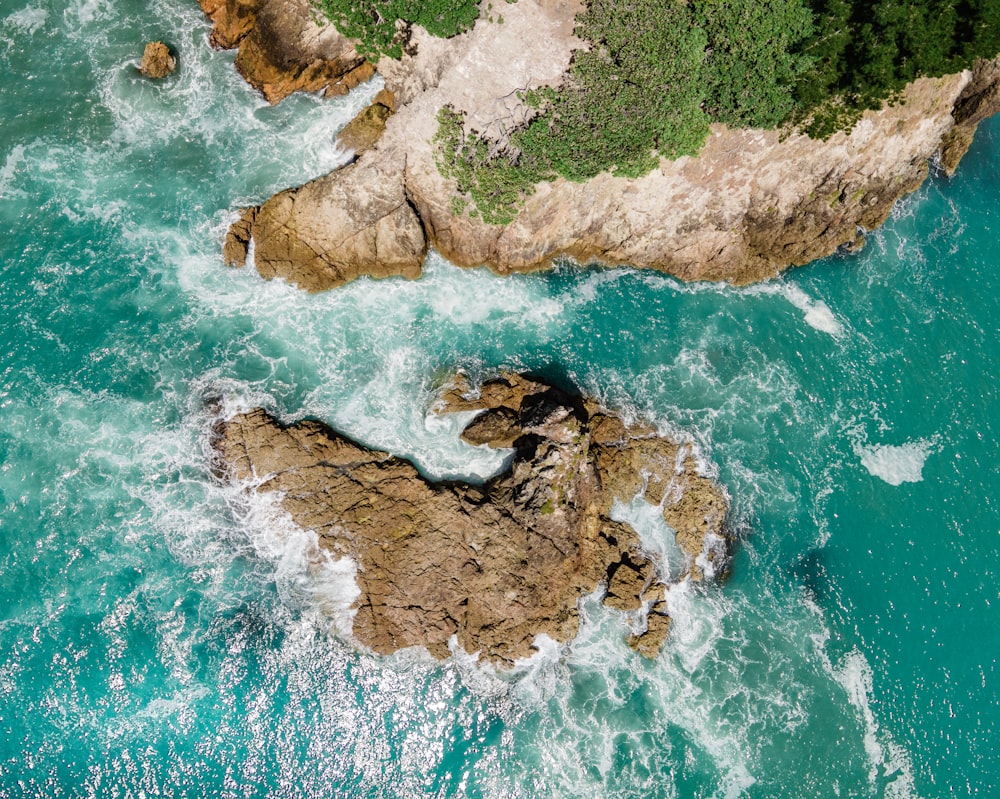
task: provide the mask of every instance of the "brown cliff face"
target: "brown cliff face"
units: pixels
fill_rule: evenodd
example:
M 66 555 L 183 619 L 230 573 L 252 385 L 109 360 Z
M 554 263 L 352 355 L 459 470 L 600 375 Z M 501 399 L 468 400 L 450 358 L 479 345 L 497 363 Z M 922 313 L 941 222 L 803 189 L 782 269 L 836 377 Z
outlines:
M 975 66 L 972 72 L 972 78 L 955 103 L 952 114 L 956 125 L 942 140 L 941 163 L 947 174 L 952 175 L 970 146 L 977 127 L 980 122 L 1000 111 L 1000 59 L 993 61 L 980 60 Z
M 530 655 L 535 637 L 542 633 L 563 642 L 577 633 L 579 598 L 604 584 L 607 606 L 638 613 L 638 625 L 628 643 L 648 657 L 657 653 L 669 626 L 660 565 L 643 550 L 634 529 L 609 517 L 615 499 L 630 501 L 648 475 L 647 500 L 663 503 L 663 514 L 690 560 L 685 575 L 701 578 L 694 557 L 721 573 L 725 567 L 727 498 L 715 483 L 699 474 L 681 446 L 645 427 L 627 427 L 619 418 L 591 403 L 524 376 L 508 375 L 484 384 L 476 396 L 464 384 L 444 394 L 440 411 L 483 410 L 462 435 L 472 443 L 514 447 L 516 453 L 507 471 L 479 486 L 428 481 L 407 461 L 362 447 L 315 421 L 285 427 L 259 409 L 222 424 L 215 444 L 227 475 L 240 480 L 264 476 L 257 490 L 283 492 L 282 506 L 300 526 L 317 531 L 321 547 L 357 562 L 358 597 L 352 632 L 361 643 L 382 654 L 419 644 L 439 658 L 448 656 L 452 636 L 462 649 L 504 666 Z
M 928 161 L 940 155 L 945 170 L 954 169 L 980 120 L 1000 109 L 1000 62 L 982 62 L 969 73 L 916 81 L 904 90 L 903 101 L 866 114 L 854 129 L 820 142 L 798 134 L 715 126 L 699 156 L 667 162 L 645 177 L 631 181 L 602 174 L 582 184 L 560 180 L 539 185 L 512 224 L 496 227 L 466 213 L 455 214 L 455 185 L 436 169 L 434 141 L 438 111 L 447 104 L 465 114 L 468 125 L 498 138 L 524 114 L 516 98 L 524 89 L 559 84 L 580 41 L 573 37 L 573 16 L 581 7 L 575 0 L 522 0 L 506 9 L 501 26 L 480 18 L 472 31 L 445 42 L 414 28 L 415 49 L 398 62 L 383 59 L 378 68 L 401 103 L 374 147 L 359 158 L 357 170 L 330 175 L 323 184 L 324 192 L 358 195 L 378 188 L 361 177 L 383 180 L 407 197 L 428 243 L 460 267 L 486 265 L 501 274 L 546 268 L 557 258 L 661 270 L 685 280 L 724 280 L 739 284 L 773 277 L 786 268 L 864 245 L 864 232 L 882 224 L 899 198 L 919 187 L 928 172 Z M 266 243 L 274 227 L 252 227 L 262 274 L 294 274 L 301 285 L 314 283 L 303 276 L 318 249 L 335 258 L 317 210 L 332 203 L 313 184 L 280 194 L 281 204 L 294 197 L 298 216 L 316 218 L 316 223 L 301 227 L 275 251 Z M 379 251 L 357 247 L 343 253 L 341 275 L 386 274 Z M 342 222 L 330 220 L 343 236 Z M 322 278 L 314 285 L 336 285 Z
M 374 75 L 374 67 L 357 54 L 352 42 L 339 34 L 332 26 L 319 26 L 314 22 L 309 0 L 199 0 L 200 5 L 214 25 L 210 39 L 213 46 L 223 49 L 239 48 L 235 67 L 273 105 L 294 91 L 325 92 L 332 95 L 343 94 Z

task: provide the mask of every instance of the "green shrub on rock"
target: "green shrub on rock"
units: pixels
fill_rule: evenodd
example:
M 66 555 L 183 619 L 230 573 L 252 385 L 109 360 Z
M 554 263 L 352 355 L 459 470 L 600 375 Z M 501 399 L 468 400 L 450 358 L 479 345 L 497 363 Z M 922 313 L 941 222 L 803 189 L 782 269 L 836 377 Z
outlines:
M 433 35 L 444 38 L 451 37 L 472 27 L 479 14 L 478 3 L 473 0 L 313 0 L 316 6 L 343 35 L 360 40 L 359 52 L 374 59 L 383 54 L 398 59 L 402 54 L 402 44 L 397 23 L 420 25 Z

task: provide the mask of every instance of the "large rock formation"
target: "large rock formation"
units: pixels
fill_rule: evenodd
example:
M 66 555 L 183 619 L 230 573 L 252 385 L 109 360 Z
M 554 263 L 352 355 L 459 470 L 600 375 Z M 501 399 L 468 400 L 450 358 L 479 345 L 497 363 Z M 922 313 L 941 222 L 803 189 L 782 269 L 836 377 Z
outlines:
M 248 82 L 262 93 L 269 102 L 276 103 L 294 91 L 321 92 L 340 96 L 374 75 L 374 67 L 357 54 L 353 42 L 340 35 L 333 26 L 317 26 L 309 0 L 199 0 L 201 7 L 214 23 L 210 40 L 213 46 L 223 49 L 239 48 L 235 65 Z
M 687 560 L 681 578 L 719 575 L 725 567 L 727 498 L 718 485 L 698 472 L 689 449 L 645 426 L 631 426 L 595 404 L 528 377 L 509 375 L 485 383 L 477 393 L 460 384 L 444 393 L 438 411 L 482 410 L 462 434 L 468 443 L 515 448 L 510 467 L 481 486 L 425 480 L 409 462 L 356 444 L 314 420 L 286 427 L 259 409 L 220 424 L 215 444 L 224 474 L 242 481 L 258 479 L 257 490 L 282 492 L 282 505 L 300 526 L 317 531 L 321 546 L 357 562 L 358 597 L 352 632 L 361 643 L 382 654 L 420 644 L 437 657 L 447 657 L 453 635 L 461 649 L 502 665 L 530 655 L 535 637 L 542 633 L 563 642 L 577 633 L 579 597 L 604 585 L 607 606 L 635 613 L 629 643 L 648 657 L 657 653 L 669 626 L 664 599 L 665 566 L 645 551 L 632 527 L 609 518 L 615 500 L 630 501 L 640 492 L 661 510 Z
M 258 271 L 267 279 L 279 276 L 308 291 L 319 291 L 341 285 L 361 275 L 384 277 L 396 275 L 412 278 L 420 276 L 427 245 L 421 221 L 404 190 L 401 169 L 397 163 L 378 160 L 362 160 L 299 188 L 279 193 L 260 208 L 246 209 L 226 239 L 226 259 L 233 265 L 241 265 L 245 259 L 251 231 L 255 243 L 254 260 Z
M 448 104 L 465 115 L 467 126 L 499 142 L 525 115 L 518 93 L 562 81 L 573 51 L 584 44 L 573 36 L 573 17 L 581 5 L 575 0 L 521 0 L 504 8 L 502 25 L 481 18 L 472 31 L 445 42 L 416 28 L 402 61 L 381 60 L 379 69 L 401 106 L 387 122 L 384 136 L 352 168 L 266 202 L 261 210 L 266 220 L 273 204 L 295 201 L 297 217 L 320 217 L 336 205 L 326 195 L 362 196 L 382 181 L 407 197 L 429 243 L 457 265 L 486 265 L 500 273 L 541 269 L 558 257 L 659 269 L 687 280 L 708 279 L 744 283 L 774 276 L 782 269 L 863 244 L 863 232 L 881 224 L 899 198 L 918 187 L 928 174 L 928 162 L 940 154 L 946 169 L 954 169 L 980 120 L 1000 109 L 1000 66 L 983 61 L 974 70 L 942 78 L 917 80 L 906 89 L 901 101 L 865 115 L 853 130 L 820 142 L 795 133 L 715 126 L 699 156 L 663 162 L 650 174 L 634 181 L 603 174 L 582 184 L 561 180 L 541 184 L 511 225 L 496 226 L 455 210 L 455 185 L 436 168 L 434 139 L 439 109 Z M 313 251 L 328 252 L 331 239 L 319 223 L 299 226 L 294 246 L 285 241 L 274 257 L 266 244 L 274 226 L 252 226 L 259 268 L 266 274 L 290 276 L 302 285 Z M 355 248 L 342 257 L 341 275 L 386 274 L 371 237 L 372 249 Z M 285 258 L 292 249 L 303 254 L 302 268 Z M 344 223 L 327 216 L 342 237 Z

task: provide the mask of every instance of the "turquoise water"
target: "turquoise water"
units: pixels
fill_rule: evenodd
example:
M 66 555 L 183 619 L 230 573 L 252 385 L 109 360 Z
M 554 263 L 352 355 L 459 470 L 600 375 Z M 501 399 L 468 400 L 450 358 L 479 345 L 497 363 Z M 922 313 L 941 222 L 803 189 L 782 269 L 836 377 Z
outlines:
M 0 0 L 0 313 L 0 797 L 425 797 L 991 797 L 1000 790 L 998 672 L 1000 605 L 997 443 L 1000 304 L 1000 119 L 985 125 L 954 180 L 934 178 L 857 257 L 828 259 L 765 286 L 742 290 L 681 284 L 651 273 L 571 269 L 507 279 L 452 268 L 433 255 L 421 282 L 362 282 L 316 297 L 221 266 L 220 241 L 234 208 L 335 167 L 333 136 L 378 87 L 332 103 L 302 96 L 268 108 L 234 74 L 231 55 L 207 48 L 207 27 L 193 2 Z M 350 591 L 344 574 L 314 565 L 311 540 L 264 497 L 246 498 L 212 481 L 205 447 L 212 399 L 222 397 L 225 412 L 261 403 L 288 419 L 316 415 L 366 442 L 417 459 L 429 474 L 486 475 L 498 461 L 459 442 L 453 425 L 426 415 L 433 376 L 459 366 L 479 375 L 495 368 L 530 368 L 572 380 L 614 406 L 691 433 L 731 491 L 741 543 L 729 582 L 718 588 L 672 590 L 673 634 L 660 659 L 646 663 L 624 646 L 614 614 L 588 598 L 580 637 L 564 648 L 548 647 L 513 674 L 496 676 L 460 659 L 438 664 L 416 651 L 372 658 L 338 636 Z M 163 37 L 180 51 L 181 70 L 161 85 L 143 82 L 134 69 L 144 41 Z

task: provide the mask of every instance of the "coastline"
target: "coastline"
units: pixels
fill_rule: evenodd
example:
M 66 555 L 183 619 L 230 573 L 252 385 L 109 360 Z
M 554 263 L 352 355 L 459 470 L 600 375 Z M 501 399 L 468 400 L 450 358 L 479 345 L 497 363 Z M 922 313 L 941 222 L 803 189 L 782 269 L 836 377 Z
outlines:
M 455 182 L 442 177 L 435 162 L 437 112 L 446 105 L 464 113 L 467 126 L 497 137 L 524 115 L 517 91 L 558 85 L 580 40 L 573 37 L 572 20 L 580 4 L 566 0 L 522 0 L 505 11 L 503 23 L 481 17 L 472 30 L 448 40 L 437 39 L 415 27 L 401 61 L 382 58 L 377 66 L 396 109 L 384 122 L 384 134 L 348 166 L 267 200 L 242 219 L 228 262 L 240 264 L 252 238 L 255 264 L 264 277 L 282 277 L 309 291 L 326 290 L 363 275 L 417 277 L 429 246 L 460 267 L 486 266 L 500 274 L 539 270 L 564 257 L 582 264 L 626 265 L 666 272 L 683 280 L 721 280 L 740 285 L 764 280 L 842 249 L 853 251 L 863 246 L 866 232 L 881 226 L 898 200 L 921 186 L 932 163 L 951 174 L 970 144 L 978 123 L 1000 109 L 1000 61 L 980 61 L 973 70 L 940 78 L 922 78 L 907 86 L 901 101 L 867 113 L 853 129 L 820 142 L 797 133 L 716 126 L 699 155 L 665 162 L 643 178 L 627 179 L 604 174 L 580 184 L 560 179 L 539 185 L 512 223 L 500 227 L 455 211 Z M 294 52 L 297 57 L 279 59 L 294 77 L 315 69 L 333 27 L 325 26 L 321 37 L 303 21 L 301 0 L 274 0 L 262 6 L 301 21 L 283 26 L 257 24 L 243 40 L 271 41 L 262 52 Z M 327 81 L 339 91 L 361 68 L 353 67 L 346 78 Z
M 440 174 L 435 161 L 437 113 L 444 106 L 457 108 L 480 129 L 499 135 L 520 116 L 518 90 L 558 85 L 578 42 L 570 24 L 580 4 L 566 0 L 520 0 L 501 23 L 480 18 L 473 30 L 449 40 L 436 39 L 415 28 L 401 61 L 382 59 L 378 66 L 387 87 L 341 134 L 341 142 L 356 153 L 351 162 L 328 175 L 277 194 L 259 206 L 244 209 L 225 240 L 225 260 L 241 267 L 250 257 L 263 278 L 279 277 L 308 291 L 323 291 L 362 276 L 418 278 L 430 246 L 461 267 L 487 266 L 500 275 L 544 269 L 558 259 L 651 269 L 687 280 L 722 280 L 737 284 L 761 281 L 841 249 L 861 249 L 866 231 L 882 225 L 898 199 L 923 184 L 933 158 L 950 174 L 968 147 L 979 121 L 1000 108 L 1000 61 L 979 62 L 973 71 L 910 83 L 901 101 L 867 113 L 853 129 L 820 142 L 798 134 L 716 126 L 699 156 L 667 161 L 642 178 L 626 179 L 603 174 L 582 184 L 561 180 L 541 184 L 509 226 L 490 225 L 455 208 L 455 184 Z M 590 577 L 550 605 L 539 599 L 543 617 L 493 639 L 499 620 L 465 625 L 463 589 L 439 606 L 402 592 L 394 604 L 371 600 L 412 581 L 405 575 L 363 564 L 358 640 L 382 654 L 420 643 L 439 658 L 448 656 L 453 636 L 462 650 L 505 665 L 530 654 L 532 636 L 542 631 L 561 642 L 573 636 L 578 597 L 602 584 L 613 597 L 613 562 L 581 567 Z M 358 462 L 389 462 L 387 453 L 370 453 L 329 430 L 284 428 L 268 417 L 247 417 L 232 424 L 239 445 L 222 444 L 218 450 L 238 481 L 256 473 L 289 474 L 293 485 L 323 464 L 292 457 L 271 464 L 278 439 L 326 437 L 332 446 L 356 447 Z M 340 525 L 314 506 L 339 493 L 336 474 L 326 474 L 307 492 L 317 496 L 300 515 L 305 527 Z M 667 613 L 653 610 L 664 600 L 646 597 L 650 566 L 641 566 L 642 585 L 625 610 L 643 609 L 642 625 Z M 364 537 L 358 531 L 328 536 L 332 552 L 364 562 L 368 546 L 356 547 Z M 300 35 L 290 73 L 306 74 L 316 62 L 304 41 L 321 41 L 313 32 Z M 439 492 L 443 487 L 424 486 L 410 464 L 400 462 L 398 480 L 418 491 Z M 524 44 L 524 57 L 498 70 L 496 60 L 517 42 Z M 709 513 L 710 538 L 727 541 L 720 527 L 726 511 Z M 685 577 L 698 575 L 700 543 L 686 548 L 689 561 Z M 527 457 L 518 469 L 537 481 L 542 460 Z M 424 531 L 416 534 L 432 555 L 448 549 Z M 254 26 L 242 41 L 261 35 L 279 36 L 277 26 Z M 614 557 L 642 561 L 634 539 Z M 658 652 L 661 636 L 655 643 L 629 641 L 647 655 Z M 512 571 L 508 565 L 476 567 L 475 573 Z M 606 498 L 599 525 L 609 524 L 611 499 Z M 533 58 L 532 44 L 549 44 L 543 57 Z M 500 516 L 514 518 L 522 512 L 501 506 Z M 631 494 L 613 499 L 628 502 L 641 486 L 633 481 Z M 303 3 L 287 0 L 301 19 Z M 568 548 L 594 549 L 582 539 Z M 286 490 L 281 476 L 270 489 Z M 532 531 L 542 517 L 524 523 Z M 406 613 L 430 605 L 411 619 Z M 365 491 L 352 484 L 342 491 Z

